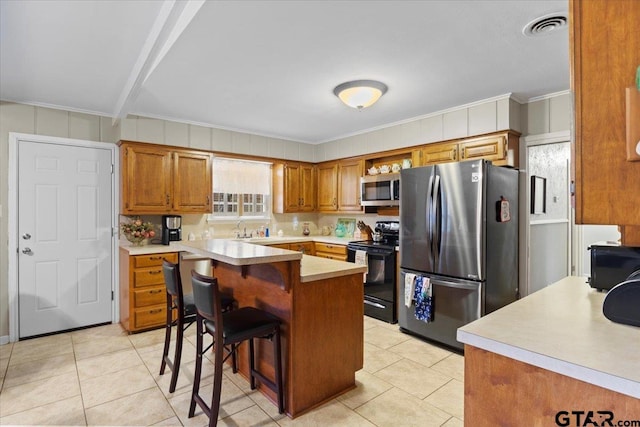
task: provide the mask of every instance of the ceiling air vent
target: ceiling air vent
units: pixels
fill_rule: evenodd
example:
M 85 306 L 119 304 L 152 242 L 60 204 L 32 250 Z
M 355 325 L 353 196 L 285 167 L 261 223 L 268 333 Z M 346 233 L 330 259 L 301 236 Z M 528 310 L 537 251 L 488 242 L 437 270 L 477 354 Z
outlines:
M 526 25 L 523 29 L 523 34 L 529 36 L 538 36 L 545 35 L 565 27 L 567 26 L 568 20 L 567 15 L 563 13 L 554 13 L 537 18 Z

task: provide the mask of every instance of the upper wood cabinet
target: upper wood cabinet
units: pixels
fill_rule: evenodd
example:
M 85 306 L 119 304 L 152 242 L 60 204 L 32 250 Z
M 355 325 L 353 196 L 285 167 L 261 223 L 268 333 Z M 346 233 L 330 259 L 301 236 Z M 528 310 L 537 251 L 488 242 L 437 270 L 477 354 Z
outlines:
M 317 166 L 317 179 L 318 183 L 317 190 L 317 207 L 320 212 L 329 212 L 336 211 L 338 206 L 337 193 L 338 195 L 338 166 L 337 162 L 330 162 L 326 163 L 322 163 Z
M 494 164 L 500 166 L 508 165 L 518 167 L 518 160 L 519 134 L 511 131 L 506 131 L 494 134 L 478 137 L 469 138 L 461 140 L 429 144 L 422 147 L 420 151 L 420 165 L 424 166 L 441 163 L 481 159 L 490 160 Z
M 636 70 L 640 62 L 640 38 L 637 33 L 640 20 L 640 3 L 636 0 L 619 0 L 601 1 L 569 0 L 570 19 L 571 73 L 571 86 L 574 97 L 574 158 L 576 223 L 595 224 L 640 225 L 640 163 L 626 161 L 625 88 L 634 86 Z M 623 242 L 640 245 L 640 239 L 631 242 L 623 233 Z
M 298 163 L 289 162 L 275 164 L 273 170 L 273 213 L 314 212 L 316 205 L 316 169 L 314 165 L 306 163 Z
M 321 163 L 318 167 L 318 189 L 317 202 L 318 210 L 322 212 L 358 212 L 363 211 L 360 202 L 360 178 L 364 172 L 364 161 L 361 159 L 349 160 Z
M 178 150 L 156 145 L 128 142 L 122 142 L 120 146 L 122 175 L 121 213 L 126 214 L 205 213 L 211 213 L 212 170 L 211 165 L 211 157 L 209 153 L 187 150 Z
M 425 166 L 440 163 L 452 162 L 458 160 L 458 142 L 446 142 L 444 143 L 439 143 L 429 144 L 423 147 L 420 151 L 420 165 Z

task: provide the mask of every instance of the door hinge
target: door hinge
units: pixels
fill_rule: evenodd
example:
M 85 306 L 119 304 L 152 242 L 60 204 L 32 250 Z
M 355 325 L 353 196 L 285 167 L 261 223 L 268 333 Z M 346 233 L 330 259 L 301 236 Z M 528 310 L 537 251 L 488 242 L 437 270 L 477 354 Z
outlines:
M 115 227 L 112 227 L 112 237 L 115 236 L 116 236 L 116 231 Z
M 114 174 L 114 164 L 111 164 L 111 174 Z
M 112 289 L 111 294 L 111 299 L 113 302 L 114 298 L 114 292 Z

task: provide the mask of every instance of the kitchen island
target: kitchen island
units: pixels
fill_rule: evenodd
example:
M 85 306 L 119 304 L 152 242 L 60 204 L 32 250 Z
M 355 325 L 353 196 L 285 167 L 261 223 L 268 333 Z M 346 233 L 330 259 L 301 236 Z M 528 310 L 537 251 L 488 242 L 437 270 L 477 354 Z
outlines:
M 291 417 L 295 417 L 355 387 L 355 372 L 363 367 L 363 280 L 364 266 L 305 255 L 298 252 L 230 240 L 221 239 L 175 243 L 176 249 L 212 259 L 213 271 L 221 289 L 233 295 L 240 307 L 251 306 L 265 310 L 279 317 L 282 322 L 282 346 L 285 395 L 285 412 Z M 257 350 L 259 354 L 258 368 L 273 379 L 273 355 L 269 343 L 260 343 Z M 248 378 L 247 344 L 239 346 L 238 362 L 240 374 Z M 272 402 L 276 402 L 274 393 L 266 387 L 258 387 Z
M 458 329 L 458 341 L 465 343 L 465 425 L 541 426 L 546 425 L 596 425 L 584 423 L 589 411 L 593 411 L 593 420 L 600 425 L 615 425 L 618 420 L 640 420 L 640 328 L 611 322 L 602 315 L 602 305 L 605 295 L 589 287 L 584 277 L 568 277 L 539 291 Z M 597 411 L 609 411 L 615 419 L 611 424 L 601 424 L 609 415 Z M 571 420 L 572 424 L 555 424 Z M 582 415 L 572 411 L 585 411 Z M 574 423 L 580 415 L 582 421 Z

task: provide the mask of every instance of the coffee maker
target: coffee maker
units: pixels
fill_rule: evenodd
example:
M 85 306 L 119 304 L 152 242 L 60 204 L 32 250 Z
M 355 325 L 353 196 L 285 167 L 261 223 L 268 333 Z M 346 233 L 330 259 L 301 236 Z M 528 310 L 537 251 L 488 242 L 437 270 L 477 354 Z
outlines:
M 162 215 L 162 244 L 168 246 L 171 241 L 181 241 L 181 216 L 177 215 Z

